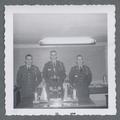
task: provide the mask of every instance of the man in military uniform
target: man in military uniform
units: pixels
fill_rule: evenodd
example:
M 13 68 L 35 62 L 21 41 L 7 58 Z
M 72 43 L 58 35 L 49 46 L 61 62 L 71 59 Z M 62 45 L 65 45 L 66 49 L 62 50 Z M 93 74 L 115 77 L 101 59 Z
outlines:
M 32 55 L 29 54 L 25 56 L 25 65 L 21 66 L 20 67 L 17 73 L 17 85 L 20 89 L 21 98 L 21 102 L 24 102 L 25 104 L 25 100 L 29 100 L 27 101 L 26 102 L 27 105 L 28 103 L 33 101 L 35 89 L 40 83 L 42 81 L 41 76 L 41 72 L 40 72 L 38 67 L 32 64 L 33 60 L 33 59 Z
M 48 100 L 51 98 L 63 98 L 63 84 L 64 80 L 66 77 L 65 68 L 63 63 L 58 60 L 57 59 L 57 52 L 53 50 L 54 51 L 50 51 L 50 57 L 51 61 L 47 62 L 44 66 L 43 71 L 43 77 L 45 80 L 47 87 L 46 86 L 47 90 Z
M 78 55 L 77 58 L 76 65 L 71 68 L 69 75 L 70 83 L 72 86 L 72 87 L 76 89 L 76 92 L 78 99 L 79 104 L 90 103 L 91 101 L 89 97 L 89 91 L 88 87 L 90 84 L 92 80 L 92 74 L 90 68 L 84 64 L 83 57 L 82 55 Z

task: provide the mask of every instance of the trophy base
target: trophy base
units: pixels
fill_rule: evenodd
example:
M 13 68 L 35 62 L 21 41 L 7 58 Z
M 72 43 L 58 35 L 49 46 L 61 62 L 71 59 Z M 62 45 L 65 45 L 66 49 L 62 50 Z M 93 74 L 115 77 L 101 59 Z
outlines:
M 49 101 L 49 107 L 62 107 L 62 104 L 63 102 L 61 98 L 51 98 Z
M 73 101 L 73 99 L 69 97 L 65 98 L 64 97 L 63 101 Z

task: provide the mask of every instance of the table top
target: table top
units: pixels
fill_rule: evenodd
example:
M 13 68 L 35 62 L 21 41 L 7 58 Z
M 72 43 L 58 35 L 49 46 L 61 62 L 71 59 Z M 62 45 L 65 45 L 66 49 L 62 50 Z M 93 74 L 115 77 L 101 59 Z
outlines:
M 29 99 L 26 99 L 15 108 L 36 108 L 49 109 L 53 109 L 54 107 L 54 109 L 58 108 L 62 109 L 65 108 L 69 109 L 74 108 L 107 108 L 107 106 L 101 106 L 94 104 L 94 102 L 92 100 L 88 102 L 81 102 L 81 104 L 78 104 L 78 101 L 64 101 L 52 102 L 54 103 L 50 102 L 44 101 L 37 103 L 32 103 L 34 102 Z
M 103 86 L 101 87 L 89 87 L 89 94 L 104 94 L 108 93 L 108 87 L 107 86 Z

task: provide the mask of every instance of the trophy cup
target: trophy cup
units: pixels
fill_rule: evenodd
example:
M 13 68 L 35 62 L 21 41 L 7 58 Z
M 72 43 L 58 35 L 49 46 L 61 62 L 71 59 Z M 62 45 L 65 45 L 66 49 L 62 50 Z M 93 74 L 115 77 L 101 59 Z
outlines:
M 34 94 L 34 99 L 33 103 L 37 104 L 38 102 L 39 104 L 39 97 L 37 89 L 37 87 Z
M 41 94 L 40 97 L 40 101 L 48 101 L 47 97 L 46 86 L 45 80 L 43 80 L 41 84 L 41 86 L 38 86 L 42 88 Z
M 64 84 L 63 82 L 64 95 L 64 101 L 71 101 L 71 98 L 69 94 L 68 93 L 70 92 L 68 92 L 70 89 L 70 85 L 68 79 L 69 78 L 66 78 Z
M 38 99 L 38 95 L 36 91 L 35 91 L 34 95 L 34 99 L 33 103 L 39 103 Z
M 73 99 L 74 101 L 78 101 L 77 95 L 76 91 L 77 92 L 75 88 L 73 88 Z
M 47 98 L 46 85 L 44 80 L 43 80 L 40 85 L 36 88 L 34 95 L 34 99 L 33 103 L 38 103 L 42 101 L 43 102 L 44 100 L 44 102 L 49 100 Z

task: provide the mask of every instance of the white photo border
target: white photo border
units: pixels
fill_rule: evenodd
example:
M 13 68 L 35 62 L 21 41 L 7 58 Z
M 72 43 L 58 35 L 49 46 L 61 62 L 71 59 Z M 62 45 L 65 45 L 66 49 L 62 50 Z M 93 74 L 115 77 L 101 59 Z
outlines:
M 53 115 L 57 114 L 64 115 L 72 115 L 72 113 L 75 113 L 75 115 L 115 115 L 117 111 L 116 108 L 116 91 L 115 72 L 115 6 L 113 5 L 32 5 L 34 6 L 26 5 L 21 6 L 19 5 L 6 5 L 5 8 L 5 94 L 6 92 L 5 99 L 5 105 L 6 115 Z M 49 14 L 54 13 L 59 14 L 57 13 L 70 14 L 78 14 L 82 13 L 86 14 L 91 13 L 106 13 L 107 15 L 107 23 L 108 29 L 107 27 L 108 33 L 108 50 L 107 48 L 108 54 L 108 78 L 109 82 L 108 87 L 108 108 L 93 109 L 78 109 L 80 108 L 72 109 L 33 109 L 35 108 L 29 109 L 15 109 L 13 106 L 13 70 L 14 66 L 13 51 L 14 47 L 13 43 L 13 14 L 17 14 L 15 13 L 22 13 L 20 14 L 29 13 L 34 13 L 45 14 L 45 13 Z

